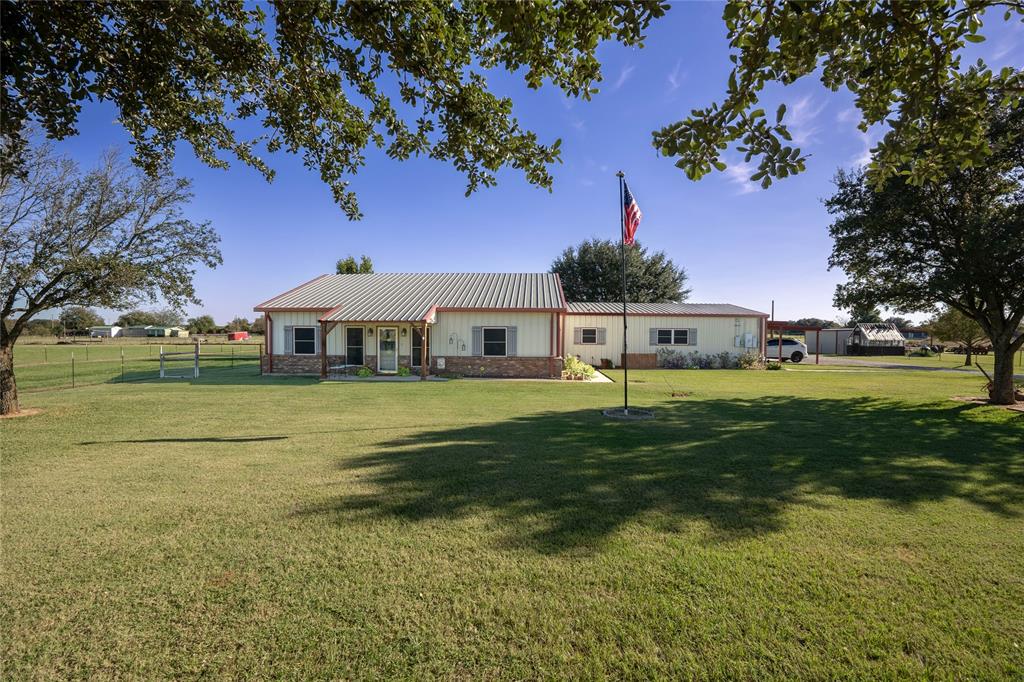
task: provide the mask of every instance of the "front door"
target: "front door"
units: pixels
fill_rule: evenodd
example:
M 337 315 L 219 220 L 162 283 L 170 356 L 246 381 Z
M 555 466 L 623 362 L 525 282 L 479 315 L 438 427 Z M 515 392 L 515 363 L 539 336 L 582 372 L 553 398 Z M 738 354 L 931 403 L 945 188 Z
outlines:
M 390 373 L 397 372 L 398 366 L 398 339 L 397 328 L 390 327 L 378 328 L 378 371 L 384 373 Z

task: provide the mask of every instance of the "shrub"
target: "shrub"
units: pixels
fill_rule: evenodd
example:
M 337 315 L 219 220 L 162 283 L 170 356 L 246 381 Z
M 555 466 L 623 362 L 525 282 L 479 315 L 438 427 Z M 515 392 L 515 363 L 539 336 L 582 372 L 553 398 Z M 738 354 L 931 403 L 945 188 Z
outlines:
M 567 376 L 574 379 L 582 377 L 588 380 L 594 377 L 596 372 L 593 367 L 574 356 L 570 356 L 565 359 L 563 366 L 563 370 Z
M 411 375 L 411 371 L 410 371 L 409 367 L 404 366 L 400 366 L 397 371 L 397 375 L 400 376 L 406 377 Z
M 765 365 L 759 354 L 748 351 L 737 357 L 737 366 L 741 369 L 764 369 Z
M 356 376 L 366 378 L 374 375 L 374 372 L 369 368 L 364 366 L 359 368 L 356 372 Z
M 775 361 L 771 361 L 767 363 L 766 370 L 782 370 L 783 368 L 782 363 L 776 360 Z
M 926 346 L 923 346 L 909 353 L 908 355 L 914 357 L 934 357 L 936 354 L 932 349 Z
M 658 367 L 673 369 L 731 369 L 740 368 L 740 357 L 726 350 L 717 354 L 702 354 L 696 351 L 685 353 L 670 348 L 659 348 L 656 353 L 657 357 L 656 363 Z M 749 352 L 744 355 L 750 355 L 757 361 L 757 356 Z

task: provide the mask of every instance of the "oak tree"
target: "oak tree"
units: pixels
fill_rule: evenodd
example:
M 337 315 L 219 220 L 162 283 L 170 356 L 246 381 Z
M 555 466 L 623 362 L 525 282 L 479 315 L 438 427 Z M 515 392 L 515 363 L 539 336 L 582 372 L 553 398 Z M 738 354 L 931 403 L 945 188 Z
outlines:
M 965 65 L 962 54 L 968 43 L 984 42 L 984 22 L 1018 22 L 1024 19 L 1024 4 L 1016 0 L 931 0 L 927 2 L 841 2 L 833 0 L 730 0 L 723 10 L 733 65 L 723 99 L 653 133 L 653 145 L 665 156 L 678 159 L 676 163 L 692 180 L 727 167 L 722 155 L 733 146 L 749 164 L 755 158 L 758 167 L 750 178 L 768 188 L 773 180 L 804 171 L 808 154 L 794 144 L 786 123 L 786 104 L 767 111 L 760 99 L 770 84 L 788 85 L 806 77 L 816 77 L 830 91 L 845 89 L 853 94 L 861 131 L 880 123 L 888 132 L 873 150 L 868 176 L 875 187 L 898 173 L 916 186 L 927 180 L 938 180 L 951 170 L 980 165 L 992 155 L 985 112 L 992 92 L 999 92 L 1004 107 L 1019 107 L 1024 96 L 1024 72 L 1010 67 L 994 70 L 983 61 Z
M 353 256 L 350 255 L 343 259 L 339 259 L 336 264 L 336 274 L 348 274 L 373 273 L 373 264 L 371 259 L 367 255 L 362 255 L 358 263 Z
M 552 264 L 551 272 L 559 274 L 566 300 L 580 302 L 622 302 L 622 260 L 618 243 L 609 240 L 591 239 L 566 249 Z M 631 246 L 625 246 L 627 290 L 629 302 L 684 302 L 691 291 L 686 287 L 687 275 L 682 266 L 677 266 L 663 251 L 649 253 L 638 241 Z
M 954 308 L 946 308 L 927 323 L 927 328 L 933 336 L 947 342 L 954 342 L 961 345 L 965 354 L 965 366 L 972 365 L 973 355 L 986 338 L 985 334 L 980 325 L 973 319 Z
M 877 192 L 862 171 L 837 173 L 837 192 L 824 203 L 835 219 L 829 230 L 835 241 L 829 264 L 845 271 L 850 281 L 837 287 L 835 302 L 840 307 L 886 305 L 899 312 L 928 312 L 941 303 L 975 320 L 991 341 L 995 359 L 991 400 L 1002 405 L 1014 402 L 1012 354 L 1024 344 L 1020 326 L 1024 316 L 1024 110 L 992 106 L 985 112 L 991 154 L 983 165 L 954 171 L 941 181 L 915 185 L 902 173 L 889 178 Z
M 112 154 L 105 155 L 97 167 L 83 171 L 72 160 L 55 155 L 46 145 L 25 147 L 25 163 L 15 172 L 0 172 L 0 315 L 12 323 L 0 326 L 0 415 L 19 410 L 14 367 L 14 345 L 31 320 L 44 311 L 75 305 L 122 309 L 143 300 L 163 300 L 174 307 L 198 300 L 192 282 L 197 265 L 214 267 L 220 263 L 219 238 L 208 223 L 198 223 L 182 216 L 182 207 L 191 199 L 189 180 L 176 177 L 165 167 L 157 167 L 154 174 L 145 174 Z
M 519 169 L 531 184 L 551 188 L 550 165 L 560 159 L 560 140 L 544 145 L 512 115 L 512 101 L 493 92 L 488 82 L 489 72 L 499 69 L 520 75 L 531 89 L 549 82 L 569 96 L 589 98 L 601 74 L 597 51 L 608 40 L 638 47 L 648 23 L 668 9 L 657 0 L 632 0 L 609 3 L 562 2 L 524 3 L 494 0 L 374 2 L 313 1 L 252 3 L 238 1 L 64 2 L 4 2 L 0 63 L 3 138 L 16 143 L 22 126 L 33 120 L 56 140 L 76 134 L 81 104 L 92 100 L 112 103 L 132 140 L 137 162 L 152 173 L 172 156 L 179 141 L 189 144 L 199 159 L 214 167 L 227 168 L 230 156 L 272 178 L 273 171 L 263 155 L 281 150 L 296 154 L 330 186 L 335 200 L 351 219 L 361 214 L 349 180 L 365 162 L 370 147 L 398 160 L 422 155 L 450 163 L 467 178 L 467 193 L 494 184 L 500 168 Z

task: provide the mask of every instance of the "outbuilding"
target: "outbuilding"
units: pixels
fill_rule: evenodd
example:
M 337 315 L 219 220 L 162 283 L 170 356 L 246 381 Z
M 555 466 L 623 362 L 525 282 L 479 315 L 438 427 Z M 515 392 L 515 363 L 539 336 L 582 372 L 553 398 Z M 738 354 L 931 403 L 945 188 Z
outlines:
M 121 335 L 128 337 L 145 337 L 149 335 L 148 333 L 152 325 L 133 325 L 124 328 Z
M 90 337 L 99 338 L 114 338 L 122 335 L 122 327 L 115 325 L 100 325 L 88 328 Z

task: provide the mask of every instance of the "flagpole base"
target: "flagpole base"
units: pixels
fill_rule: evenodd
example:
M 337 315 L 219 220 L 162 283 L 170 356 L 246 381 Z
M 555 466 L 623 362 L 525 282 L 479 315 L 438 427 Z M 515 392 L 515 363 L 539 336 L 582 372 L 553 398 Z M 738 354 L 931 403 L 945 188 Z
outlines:
M 608 418 L 615 419 L 633 421 L 650 420 L 655 418 L 655 413 L 650 410 L 635 408 L 630 408 L 626 409 L 621 407 L 602 410 L 602 415 Z

